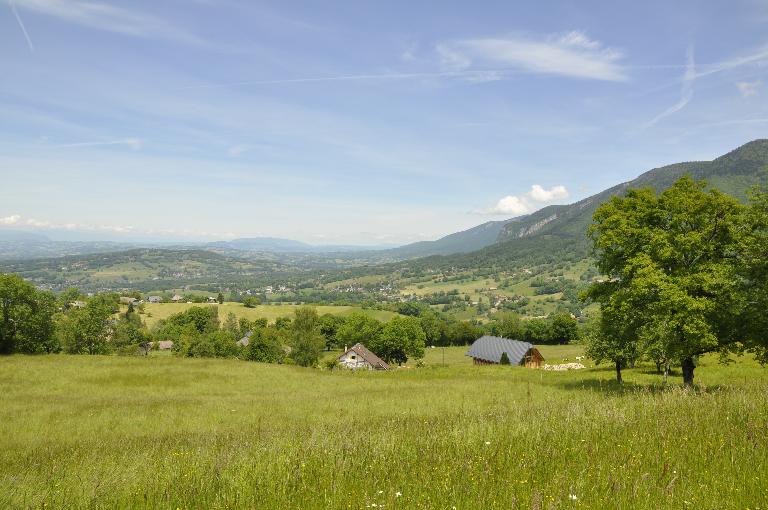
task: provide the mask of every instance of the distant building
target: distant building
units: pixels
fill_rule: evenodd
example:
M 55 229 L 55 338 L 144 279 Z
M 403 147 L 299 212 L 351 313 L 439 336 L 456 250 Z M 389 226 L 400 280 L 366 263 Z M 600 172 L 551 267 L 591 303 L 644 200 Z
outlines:
M 159 296 L 149 296 L 146 300 L 150 303 L 160 303 L 162 302 L 162 298 Z
M 171 301 L 176 303 L 181 302 L 184 300 L 183 296 L 177 295 L 179 294 L 175 294 L 171 299 Z
M 472 357 L 475 365 L 499 364 L 503 353 L 506 353 L 511 365 L 518 365 L 525 366 L 529 368 L 537 368 L 541 367 L 544 360 L 543 357 L 533 344 L 526 342 L 491 336 L 483 336 L 475 341 L 465 355 Z
M 70 307 L 77 308 L 85 308 L 86 306 L 86 302 L 78 300 L 70 303 L 69 304 Z
M 337 361 L 343 366 L 347 368 L 354 369 L 383 370 L 389 370 L 389 365 L 369 350 L 361 343 L 357 343 L 337 358 Z
M 207 299 L 207 303 L 212 304 L 218 303 L 216 297 L 210 296 Z
M 158 349 L 161 350 L 170 350 L 174 347 L 174 342 L 172 341 L 159 341 L 158 344 Z
M 138 299 L 131 297 L 121 296 L 118 301 L 122 304 L 127 304 L 125 305 L 131 304 L 135 305 L 138 304 Z

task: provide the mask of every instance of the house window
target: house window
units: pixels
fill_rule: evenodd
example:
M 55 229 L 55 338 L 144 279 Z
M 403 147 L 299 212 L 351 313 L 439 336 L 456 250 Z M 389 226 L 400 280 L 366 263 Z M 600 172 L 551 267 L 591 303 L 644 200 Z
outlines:
M 350 357 L 353 361 L 354 359 L 355 361 L 356 357 L 355 355 L 351 355 Z

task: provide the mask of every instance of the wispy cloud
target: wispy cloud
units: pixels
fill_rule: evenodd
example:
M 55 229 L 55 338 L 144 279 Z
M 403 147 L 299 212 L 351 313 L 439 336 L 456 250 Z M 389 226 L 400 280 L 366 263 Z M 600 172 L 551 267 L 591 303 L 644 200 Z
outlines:
M 683 109 L 692 99 L 694 90 L 693 86 L 697 77 L 694 56 L 694 49 L 693 45 L 689 45 L 687 52 L 687 58 L 685 72 L 682 80 L 681 91 L 681 98 L 674 104 L 643 125 L 643 128 L 648 128 L 653 126 L 663 119 Z
M 125 234 L 178 237 L 185 238 L 207 237 L 218 238 L 233 238 L 236 234 L 229 232 L 214 232 L 191 229 L 158 228 L 144 229 L 129 225 L 99 224 L 70 222 L 64 223 L 51 221 L 44 219 L 23 217 L 17 213 L 6 217 L 0 217 L 0 227 L 7 227 L 20 228 L 32 230 L 82 232 L 99 232 L 117 234 Z
M 534 38 L 517 35 L 505 37 L 466 39 L 438 44 L 436 48 L 443 66 L 452 70 L 465 70 L 486 66 L 508 66 L 514 69 L 530 73 L 558 75 L 584 79 L 615 81 L 624 81 L 628 79 L 621 62 L 624 53 L 616 49 L 606 47 L 579 31 L 573 31 L 564 34 L 552 35 L 542 38 Z
M 180 90 L 209 89 L 244 86 L 278 85 L 323 82 L 333 82 L 379 80 L 396 80 L 430 78 L 445 78 L 458 77 L 473 81 L 488 81 L 488 77 L 492 75 L 498 76 L 511 71 L 508 69 L 486 70 L 450 70 L 433 72 L 391 73 L 358 74 L 289 78 L 241 81 L 207 84 L 184 87 Z
M 248 145 L 242 144 L 238 144 L 240 145 L 235 145 L 231 147 L 227 150 L 227 154 L 231 157 L 236 157 L 245 153 L 252 149 L 252 147 Z
M 768 60 L 768 45 L 765 45 L 745 55 L 728 59 L 706 66 L 702 66 L 703 70 L 695 74 L 694 78 L 699 78 L 711 75 L 748 65 L 764 65 Z
M 761 86 L 762 82 L 758 80 L 759 81 L 747 82 L 737 82 L 736 85 L 741 96 L 745 98 L 753 96 L 758 94 L 759 87 Z
M 10 7 L 13 12 L 16 19 L 25 38 L 31 53 L 34 53 L 35 49 L 31 39 L 25 26 L 16 8 L 14 0 L 9 0 Z
M 203 40 L 190 32 L 163 19 L 147 14 L 108 3 L 93 1 L 71 0 L 15 0 L 16 5 L 29 11 L 54 17 L 94 29 L 122 34 L 136 37 L 171 40 L 191 44 L 206 44 Z
M 65 148 L 88 147 L 100 146 L 121 145 L 125 145 L 136 151 L 141 148 L 143 144 L 143 140 L 136 138 L 127 138 L 125 139 L 106 141 L 80 142 L 76 143 L 64 144 L 53 146 L 56 148 Z
M 129 233 L 134 231 L 134 227 L 130 226 L 101 225 L 72 223 L 58 223 L 32 218 L 25 218 L 18 214 L 14 214 L 6 217 L 0 218 L 0 225 L 6 226 L 23 227 L 34 229 L 57 230 L 65 230 L 104 231 L 120 233 Z
M 542 205 L 564 199 L 569 197 L 569 193 L 565 186 L 560 185 L 547 189 L 537 184 L 532 186 L 530 191 L 522 195 L 515 196 L 511 195 L 504 197 L 498 201 L 494 207 L 474 212 L 481 214 L 516 216 L 530 213 L 540 208 Z

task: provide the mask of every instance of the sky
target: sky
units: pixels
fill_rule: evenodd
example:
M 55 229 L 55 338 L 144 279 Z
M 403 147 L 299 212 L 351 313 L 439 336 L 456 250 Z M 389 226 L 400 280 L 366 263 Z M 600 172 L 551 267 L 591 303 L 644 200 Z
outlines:
M 488 221 L 515 217 L 554 203 L 571 203 L 667 163 L 712 159 L 754 139 L 768 137 L 768 1 L 559 1 L 515 2 L 413 1 L 261 2 L 242 0 L 138 0 L 127 2 L 92 0 L 0 0 L 0 228 L 34 231 L 59 236 L 121 240 L 209 240 L 259 236 L 286 237 L 316 244 L 398 244 L 432 239 Z

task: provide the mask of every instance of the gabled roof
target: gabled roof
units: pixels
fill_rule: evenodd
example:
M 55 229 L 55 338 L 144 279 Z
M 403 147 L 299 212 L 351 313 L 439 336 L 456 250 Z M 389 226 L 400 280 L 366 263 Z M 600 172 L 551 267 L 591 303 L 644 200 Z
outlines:
M 465 355 L 488 362 L 499 363 L 503 352 L 506 352 L 511 365 L 517 365 L 521 364 L 528 353 L 535 346 L 531 343 L 486 335 L 476 340 L 472 345 Z
M 382 369 L 387 370 L 390 368 L 388 364 L 369 350 L 361 343 L 357 343 L 337 358 L 339 359 L 350 352 L 354 352 L 375 369 Z

